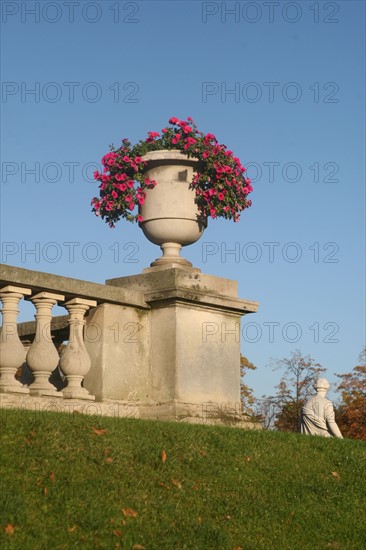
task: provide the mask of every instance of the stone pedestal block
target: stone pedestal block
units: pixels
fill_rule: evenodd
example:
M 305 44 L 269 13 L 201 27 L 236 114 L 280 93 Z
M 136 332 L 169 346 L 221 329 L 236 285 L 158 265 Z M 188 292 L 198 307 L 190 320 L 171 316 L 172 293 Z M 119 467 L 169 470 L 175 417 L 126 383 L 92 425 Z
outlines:
M 134 401 L 138 405 L 141 416 L 172 419 L 179 418 L 211 416 L 218 418 L 226 416 L 240 415 L 240 316 L 257 311 L 258 303 L 237 298 L 237 282 L 204 274 L 197 269 L 165 266 L 146 269 L 143 274 L 109 280 L 106 284 L 140 293 L 147 307 L 102 305 L 92 311 L 87 320 L 85 344 L 93 359 L 91 369 L 85 378 L 84 385 L 98 400 L 105 399 Z M 91 337 L 94 325 L 94 339 Z

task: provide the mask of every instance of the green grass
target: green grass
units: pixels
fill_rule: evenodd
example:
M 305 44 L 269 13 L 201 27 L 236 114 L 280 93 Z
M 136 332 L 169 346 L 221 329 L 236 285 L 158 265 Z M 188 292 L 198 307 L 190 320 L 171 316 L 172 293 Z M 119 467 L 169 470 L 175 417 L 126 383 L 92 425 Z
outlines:
M 125 419 L 119 419 L 60 414 L 2 410 L 1 492 L 0 543 L 3 549 L 25 550 L 98 549 L 142 549 L 150 550 L 195 549 L 242 550 L 273 549 L 364 549 L 366 545 L 365 510 L 366 498 L 366 446 L 362 442 L 313 437 L 292 434 Z M 92 428 L 105 429 L 106 433 L 97 435 Z M 166 461 L 162 460 L 162 450 L 166 452 Z

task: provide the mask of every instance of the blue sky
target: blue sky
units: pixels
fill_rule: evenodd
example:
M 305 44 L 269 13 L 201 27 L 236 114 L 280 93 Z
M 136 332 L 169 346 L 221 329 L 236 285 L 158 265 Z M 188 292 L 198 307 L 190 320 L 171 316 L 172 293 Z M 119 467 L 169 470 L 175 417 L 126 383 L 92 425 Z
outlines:
M 273 393 L 280 376 L 269 367 L 271 358 L 282 358 L 297 348 L 325 366 L 330 380 L 335 383 L 334 373 L 349 372 L 355 365 L 364 343 L 365 323 L 365 199 L 365 74 L 365 3 L 361 1 L 315 2 L 243 2 L 155 1 L 123 2 L 105 0 L 101 2 L 2 2 L 2 184 L 2 263 L 98 282 L 115 277 L 138 273 L 160 254 L 157 248 L 145 240 L 137 226 L 121 222 L 113 231 L 90 213 L 90 199 L 98 190 L 91 176 L 111 142 L 117 145 L 124 136 L 138 142 L 151 130 L 160 131 L 171 116 L 192 116 L 200 130 L 213 133 L 247 164 L 254 188 L 252 208 L 244 213 L 239 223 L 212 220 L 200 241 L 184 250 L 184 255 L 206 273 L 238 280 L 240 297 L 261 302 L 258 313 L 244 318 L 242 332 L 242 352 L 259 368 L 248 377 L 257 397 Z M 23 303 L 20 318 L 25 321 L 33 315 L 32 305 Z

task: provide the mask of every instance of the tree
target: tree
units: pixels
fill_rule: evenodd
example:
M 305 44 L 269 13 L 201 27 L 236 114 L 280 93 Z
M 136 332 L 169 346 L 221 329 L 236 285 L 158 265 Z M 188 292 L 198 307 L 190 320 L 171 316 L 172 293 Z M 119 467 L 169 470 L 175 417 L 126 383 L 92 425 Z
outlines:
M 240 369 L 241 381 L 240 386 L 241 404 L 243 412 L 246 414 L 253 416 L 254 412 L 253 408 L 255 401 L 253 394 L 253 390 L 246 384 L 244 380 L 246 375 L 249 370 L 256 370 L 257 367 L 252 363 L 244 356 L 240 354 Z
M 275 366 L 274 370 L 282 369 L 283 373 L 279 383 L 276 387 L 278 392 L 273 396 L 263 396 L 260 406 L 262 409 L 262 415 L 265 414 L 264 422 L 264 426 L 268 428 L 276 428 L 282 431 L 300 431 L 301 409 L 306 399 L 313 391 L 313 385 L 320 374 L 326 370 L 309 355 L 303 356 L 299 350 L 294 350 L 289 358 L 284 358 L 274 361 Z
M 366 441 L 366 346 L 362 351 L 359 357 L 359 365 L 353 368 L 352 372 L 345 374 L 336 374 L 342 380 L 337 389 L 341 394 L 342 401 L 336 409 L 336 416 L 338 424 L 343 436 Z

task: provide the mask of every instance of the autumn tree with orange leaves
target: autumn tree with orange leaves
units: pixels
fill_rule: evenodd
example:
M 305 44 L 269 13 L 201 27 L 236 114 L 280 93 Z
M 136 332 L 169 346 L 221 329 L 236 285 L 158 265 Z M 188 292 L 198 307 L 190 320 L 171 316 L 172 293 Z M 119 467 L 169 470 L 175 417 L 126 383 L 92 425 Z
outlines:
M 359 357 L 359 364 L 349 373 L 336 375 L 342 380 L 337 389 L 341 394 L 342 401 L 336 409 L 336 416 L 338 425 L 344 437 L 366 441 L 366 348 L 364 348 Z

